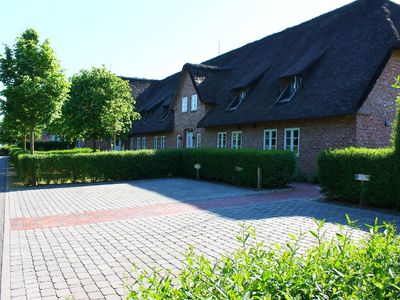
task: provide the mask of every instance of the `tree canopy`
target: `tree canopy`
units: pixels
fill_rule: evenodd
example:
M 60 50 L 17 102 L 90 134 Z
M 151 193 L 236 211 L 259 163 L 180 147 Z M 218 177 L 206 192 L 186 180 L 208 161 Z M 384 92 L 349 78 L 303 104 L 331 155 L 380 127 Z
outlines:
M 96 141 L 104 138 L 122 134 L 128 130 L 131 126 L 133 121 L 139 117 L 139 114 L 135 112 L 135 100 L 133 99 L 131 89 L 127 81 L 123 80 L 109 71 L 104 66 L 101 68 L 93 68 L 89 70 L 83 70 L 73 76 L 71 80 L 71 85 L 70 96 L 63 108 L 63 115 L 66 126 L 70 134 L 80 138 L 91 139 L 93 142 L 93 151 L 96 147 Z
M 51 123 L 60 114 L 63 101 L 66 99 L 69 85 L 62 70 L 48 39 L 40 44 L 38 33 L 33 29 L 27 29 L 16 41 L 14 47 L 5 46 L 4 57 L 0 59 L 0 79 L 6 87 L 1 93 L 6 99 L 3 103 L 1 108 L 4 116 L 8 118 L 14 125 L 23 136 L 26 132 L 30 132 L 31 148 L 31 153 L 34 153 L 34 132 L 39 128 L 43 128 Z

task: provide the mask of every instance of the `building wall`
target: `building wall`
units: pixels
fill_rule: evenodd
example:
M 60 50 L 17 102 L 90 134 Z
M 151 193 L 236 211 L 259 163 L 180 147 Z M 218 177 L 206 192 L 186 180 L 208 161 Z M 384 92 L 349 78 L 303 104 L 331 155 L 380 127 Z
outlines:
M 400 51 L 395 51 L 392 55 L 370 93 L 366 100 L 360 109 L 357 115 L 357 145 L 367 147 L 384 147 L 389 146 L 392 129 L 391 125 L 395 119 L 396 115 L 396 99 L 398 90 L 392 87 L 396 76 L 400 75 Z

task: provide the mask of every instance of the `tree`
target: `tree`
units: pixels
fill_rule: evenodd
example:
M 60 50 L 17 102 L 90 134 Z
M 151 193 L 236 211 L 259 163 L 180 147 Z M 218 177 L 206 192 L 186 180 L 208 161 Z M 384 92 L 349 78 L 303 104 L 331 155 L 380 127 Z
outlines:
M 103 66 L 102 68 L 93 68 L 90 70 L 83 70 L 72 77 L 70 95 L 63 108 L 63 115 L 69 132 L 76 137 L 91 139 L 93 143 L 93 151 L 96 151 L 96 141 L 108 137 L 113 136 L 115 142 L 115 136 L 126 132 L 131 126 L 133 121 L 139 117 L 139 114 L 134 111 L 135 100 L 133 99 L 131 89 L 128 83 L 109 71 Z
M 398 154 L 400 157 L 400 94 L 399 94 L 396 101 L 397 105 L 397 117 L 394 123 L 393 128 L 392 138 L 393 142 L 394 149 L 396 154 Z M 393 85 L 393 87 L 400 89 L 400 74 L 398 77 L 397 75 L 396 81 Z
M 35 131 L 46 126 L 60 114 L 62 104 L 67 96 L 69 85 L 64 75 L 60 65 L 48 40 L 46 40 L 40 45 L 38 33 L 32 29 L 28 29 L 17 39 L 13 48 L 6 46 L 4 58 L 0 59 L 0 79 L 3 83 L 5 88 L 2 94 L 7 100 L 2 107 L 4 115 L 9 115 L 10 121 L 14 120 L 16 127 L 20 128 L 23 136 L 29 131 L 30 141 L 31 153 L 34 154 Z

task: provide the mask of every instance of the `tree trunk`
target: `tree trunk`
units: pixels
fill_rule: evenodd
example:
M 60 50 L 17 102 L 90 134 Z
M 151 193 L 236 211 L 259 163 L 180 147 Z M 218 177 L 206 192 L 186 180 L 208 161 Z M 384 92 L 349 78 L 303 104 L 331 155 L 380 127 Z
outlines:
M 93 152 L 96 152 L 96 141 L 93 137 L 93 141 L 92 144 L 93 142 L 92 147 Z
M 23 129 L 22 138 L 23 139 L 22 142 L 22 146 L 24 151 L 26 151 L 27 146 L 26 143 L 26 129 Z
M 113 133 L 113 150 L 116 151 L 116 135 L 117 134 Z
M 33 154 L 34 154 L 34 145 L 35 139 L 34 132 L 34 128 L 31 128 L 30 131 L 30 153 Z

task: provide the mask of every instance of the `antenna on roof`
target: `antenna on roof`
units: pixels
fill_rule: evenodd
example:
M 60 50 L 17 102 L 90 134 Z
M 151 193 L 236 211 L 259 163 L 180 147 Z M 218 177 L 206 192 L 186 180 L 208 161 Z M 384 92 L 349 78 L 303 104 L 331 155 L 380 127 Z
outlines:
M 218 57 L 220 54 L 220 44 L 221 44 L 219 39 L 218 44 Z

